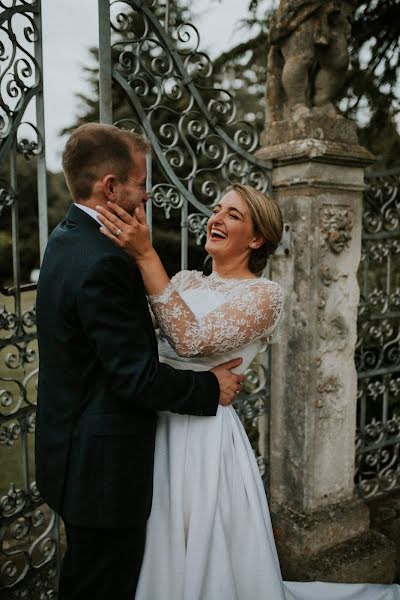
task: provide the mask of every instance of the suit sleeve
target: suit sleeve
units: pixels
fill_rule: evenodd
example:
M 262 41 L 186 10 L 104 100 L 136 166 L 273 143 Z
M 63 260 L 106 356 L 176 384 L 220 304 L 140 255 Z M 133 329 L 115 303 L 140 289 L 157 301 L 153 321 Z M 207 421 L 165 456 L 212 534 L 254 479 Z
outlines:
M 168 410 L 184 414 L 205 415 L 215 415 L 218 406 L 219 388 L 217 379 L 212 372 L 198 373 L 191 371 L 180 371 L 159 362 L 142 281 L 138 270 L 131 267 L 123 257 L 111 256 L 96 263 L 84 277 L 78 296 L 78 312 L 86 335 L 91 342 L 98 361 L 111 388 L 116 403 L 127 405 L 146 411 Z

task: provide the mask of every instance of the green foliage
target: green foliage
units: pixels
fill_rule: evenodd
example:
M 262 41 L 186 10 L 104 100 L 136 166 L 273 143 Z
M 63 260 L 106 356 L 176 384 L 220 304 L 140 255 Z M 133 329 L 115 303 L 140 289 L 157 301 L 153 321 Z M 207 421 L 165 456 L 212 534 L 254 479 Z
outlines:
M 31 271 L 39 266 L 38 198 L 36 183 L 36 166 L 34 160 L 28 161 L 20 155 L 17 160 L 18 187 L 16 193 L 19 223 L 19 245 L 21 276 L 23 282 L 28 282 Z M 49 172 L 47 177 L 48 193 L 48 207 L 49 225 L 50 231 L 63 218 L 70 202 L 69 193 L 66 187 L 63 175 Z M 12 281 L 12 253 L 11 236 L 12 220 L 10 207 L 5 207 L 1 215 L 0 250 L 0 281 Z M 0 177 L 9 182 L 9 173 L 4 164 L 0 170 Z
M 379 159 L 374 168 L 389 168 L 399 164 L 400 139 L 399 133 L 400 99 L 399 69 L 400 49 L 400 7 L 399 0 L 376 0 L 369 2 L 358 0 L 352 30 L 350 68 L 344 90 L 345 94 L 345 115 L 355 119 L 359 114 L 363 122 L 359 129 L 360 141 Z

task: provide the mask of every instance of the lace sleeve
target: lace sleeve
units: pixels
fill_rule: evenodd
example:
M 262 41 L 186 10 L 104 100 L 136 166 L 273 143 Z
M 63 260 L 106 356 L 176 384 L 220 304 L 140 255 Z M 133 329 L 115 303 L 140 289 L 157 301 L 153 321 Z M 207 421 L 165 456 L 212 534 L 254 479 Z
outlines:
M 282 309 L 282 291 L 279 285 L 273 282 L 264 280 L 258 280 L 245 285 L 241 284 L 231 293 L 229 299 L 221 305 L 200 318 L 196 317 L 179 293 L 180 285 L 183 277 L 180 273 L 180 278 L 173 278 L 168 286 L 161 295 L 154 295 L 149 297 L 151 305 L 165 336 L 178 354 L 185 357 L 194 356 L 207 356 L 228 351 L 240 347 L 257 339 L 262 339 L 268 341 L 279 320 Z
M 148 301 L 148 305 L 149 311 L 154 329 L 156 330 L 159 328 L 159 324 L 156 316 L 154 313 L 150 303 Z

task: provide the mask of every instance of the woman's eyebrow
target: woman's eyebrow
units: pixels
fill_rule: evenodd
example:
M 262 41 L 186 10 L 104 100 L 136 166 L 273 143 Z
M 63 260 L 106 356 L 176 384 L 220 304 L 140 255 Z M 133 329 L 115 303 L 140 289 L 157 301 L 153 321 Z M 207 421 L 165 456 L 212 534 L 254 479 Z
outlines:
M 235 207 L 228 207 L 228 211 L 235 211 L 240 214 L 243 218 L 244 217 L 243 213 L 238 209 Z
M 235 207 L 228 207 L 227 211 L 235 211 L 244 218 L 245 218 L 243 213 L 238 209 Z M 218 203 L 219 204 L 214 205 L 214 208 L 222 208 L 222 205 Z

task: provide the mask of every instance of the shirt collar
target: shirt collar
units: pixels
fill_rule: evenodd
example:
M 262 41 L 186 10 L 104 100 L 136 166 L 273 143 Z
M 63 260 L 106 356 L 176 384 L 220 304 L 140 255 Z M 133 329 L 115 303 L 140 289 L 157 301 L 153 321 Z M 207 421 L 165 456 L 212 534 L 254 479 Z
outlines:
M 90 216 L 95 220 L 101 225 L 103 224 L 101 222 L 98 218 L 98 213 L 93 209 L 85 205 L 78 203 L 74 203 L 75 206 L 82 210 Z

